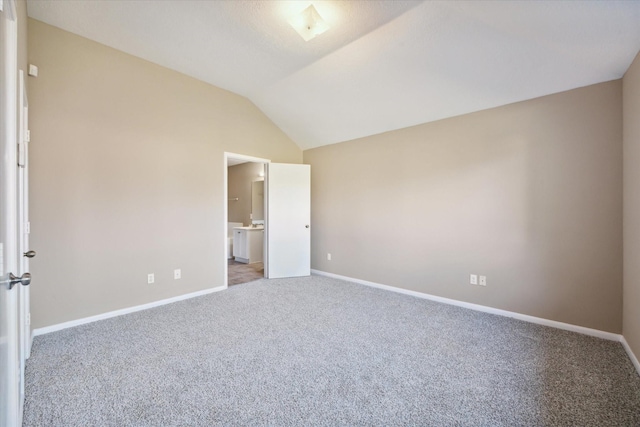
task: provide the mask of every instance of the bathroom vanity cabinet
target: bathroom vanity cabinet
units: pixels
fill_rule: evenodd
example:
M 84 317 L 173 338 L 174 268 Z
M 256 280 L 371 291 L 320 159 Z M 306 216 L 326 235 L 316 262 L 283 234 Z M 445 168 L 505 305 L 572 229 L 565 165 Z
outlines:
M 233 233 L 233 255 L 236 261 L 244 263 L 254 263 L 263 261 L 264 228 L 244 227 L 235 227 Z

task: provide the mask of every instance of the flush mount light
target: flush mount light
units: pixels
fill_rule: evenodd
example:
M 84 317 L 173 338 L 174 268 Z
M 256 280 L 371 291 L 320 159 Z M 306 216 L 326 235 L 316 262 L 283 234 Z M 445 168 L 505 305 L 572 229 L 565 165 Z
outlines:
M 301 12 L 291 17 L 288 21 L 291 25 L 305 41 L 309 41 L 318 35 L 323 33 L 330 28 L 326 22 L 325 22 L 312 4 Z

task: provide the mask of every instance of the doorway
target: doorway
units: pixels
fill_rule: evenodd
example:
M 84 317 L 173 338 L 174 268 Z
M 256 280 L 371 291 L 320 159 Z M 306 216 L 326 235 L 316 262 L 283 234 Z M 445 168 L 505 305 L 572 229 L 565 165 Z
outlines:
M 230 153 L 225 153 L 225 253 L 226 257 L 225 268 L 225 283 L 226 287 L 237 285 L 261 279 L 267 276 L 267 247 L 268 223 L 266 217 L 266 188 L 265 184 L 266 166 L 271 160 Z
M 262 246 L 262 254 L 264 270 L 262 276 L 269 279 L 280 278 L 302 277 L 310 275 L 310 166 L 303 164 L 272 163 L 271 160 L 224 152 L 224 180 L 223 185 L 224 205 L 225 254 L 228 260 L 229 253 L 235 256 L 234 249 L 229 246 L 229 203 L 237 202 L 240 196 L 229 194 L 228 179 L 230 163 L 232 167 L 243 162 L 261 163 L 264 167 L 263 196 L 264 220 L 252 220 L 250 225 L 243 220 L 242 227 L 233 226 L 234 238 L 236 232 L 245 232 L 246 236 L 239 236 L 238 256 L 246 263 L 251 263 L 252 257 L 251 250 Z M 227 259 L 224 263 L 224 287 L 228 288 L 229 267 Z M 249 235 L 253 237 L 262 236 L 262 243 L 246 244 Z M 252 182 L 259 181 L 257 177 L 253 177 Z

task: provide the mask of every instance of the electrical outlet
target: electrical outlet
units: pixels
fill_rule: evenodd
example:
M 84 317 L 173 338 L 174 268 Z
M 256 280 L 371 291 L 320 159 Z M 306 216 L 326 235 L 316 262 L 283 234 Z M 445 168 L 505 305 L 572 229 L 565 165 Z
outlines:
M 481 276 L 483 275 L 479 276 L 479 285 L 482 286 L 486 286 L 487 284 L 487 280 L 486 276 Z
M 332 258 L 331 253 L 327 253 L 327 260 L 331 261 Z
M 155 278 L 153 272 L 152 274 L 148 274 L 148 284 L 151 284 L 155 282 Z
M 474 274 L 471 274 L 470 277 L 470 284 L 475 285 L 479 284 L 478 283 L 478 275 Z
M 174 272 L 174 279 L 181 279 L 181 269 L 175 269 Z

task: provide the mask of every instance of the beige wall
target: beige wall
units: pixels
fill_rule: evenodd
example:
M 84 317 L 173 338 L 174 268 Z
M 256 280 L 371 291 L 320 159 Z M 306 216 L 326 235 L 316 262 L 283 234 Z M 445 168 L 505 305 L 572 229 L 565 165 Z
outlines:
M 237 198 L 240 200 L 234 201 L 229 201 L 228 222 L 241 222 L 246 226 L 251 225 L 251 220 L 250 215 L 252 211 L 252 182 L 259 178 L 259 174 L 264 172 L 264 165 L 260 163 L 254 163 L 250 162 L 228 167 L 228 195 L 229 199 Z
M 622 322 L 622 89 L 618 80 L 484 111 L 303 152 L 304 162 L 312 166 L 312 268 L 327 272 L 616 333 L 621 332 Z M 469 285 L 469 273 L 487 275 L 487 287 Z
M 623 335 L 636 356 L 640 358 L 640 53 L 626 73 L 623 79 L 623 129 L 624 151 L 624 297 L 623 320 Z
M 224 151 L 265 158 L 280 162 L 301 163 L 302 154 L 298 147 L 287 137 L 247 99 L 37 21 L 29 20 L 29 61 L 39 66 L 40 76 L 30 80 L 31 121 L 31 170 L 32 248 L 39 252 L 32 264 L 32 323 L 36 328 L 222 285 L 227 227 L 224 221 Z M 174 268 L 182 268 L 182 279 L 176 282 L 172 277 Z M 147 273 L 156 273 L 156 284 L 146 284 Z

